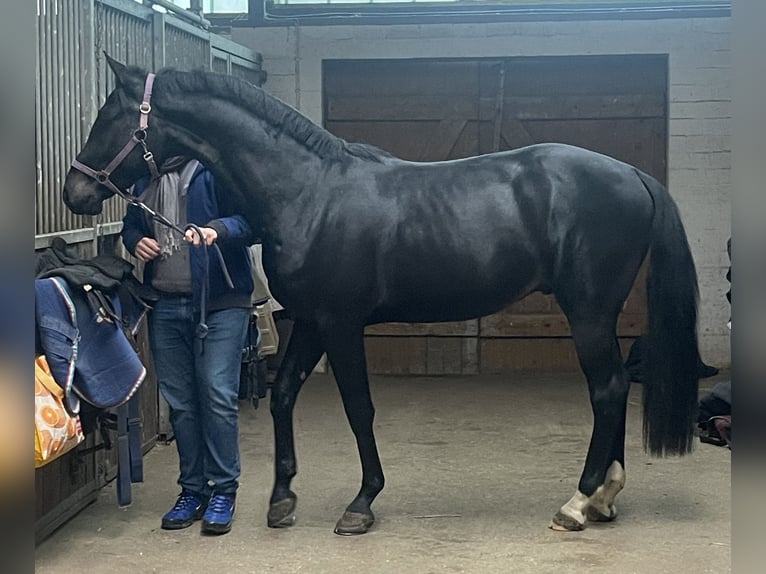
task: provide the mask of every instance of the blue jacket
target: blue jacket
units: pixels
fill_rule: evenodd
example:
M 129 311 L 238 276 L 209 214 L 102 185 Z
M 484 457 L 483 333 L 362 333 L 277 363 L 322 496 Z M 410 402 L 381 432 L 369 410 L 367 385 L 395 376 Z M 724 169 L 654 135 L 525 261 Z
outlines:
M 201 165 L 194 172 L 188 189 L 187 218 L 189 223 L 214 228 L 218 234 L 217 244 L 221 250 L 234 286 L 233 290 L 227 285 L 218 259 L 213 252 L 209 252 L 209 276 L 208 309 L 224 308 L 230 306 L 249 306 L 250 296 L 254 288 L 249 247 L 253 240 L 253 233 L 244 218 L 238 215 L 223 215 L 220 209 L 213 176 L 209 170 Z M 134 255 L 137 244 L 143 236 L 154 237 L 153 224 L 149 217 L 139 207 L 129 206 L 123 221 L 122 241 L 129 252 Z M 190 252 L 191 275 L 195 306 L 199 308 L 202 284 L 205 272 L 203 248 L 192 248 Z M 143 193 L 151 181 L 147 177 L 138 181 L 131 192 L 137 197 Z M 151 285 L 153 266 L 151 261 L 144 266 L 144 283 Z

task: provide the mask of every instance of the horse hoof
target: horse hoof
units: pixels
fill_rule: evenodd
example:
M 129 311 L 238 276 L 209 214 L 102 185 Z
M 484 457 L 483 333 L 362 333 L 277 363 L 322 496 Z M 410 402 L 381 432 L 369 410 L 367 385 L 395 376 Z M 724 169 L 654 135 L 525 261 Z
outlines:
M 560 512 L 557 512 L 549 526 L 552 530 L 559 531 L 583 531 L 584 525 L 573 518 Z
M 286 498 L 270 505 L 267 517 L 267 525 L 271 528 L 286 528 L 292 526 L 296 521 L 295 511 L 297 500 L 296 498 Z
M 367 532 L 375 519 L 373 513 L 363 513 L 346 511 L 337 523 L 333 533 L 346 536 L 363 534 Z
M 589 506 L 586 512 L 587 520 L 594 522 L 609 522 L 615 519 L 617 514 L 616 509 L 614 506 L 609 507 L 609 514 L 605 514 L 593 506 Z

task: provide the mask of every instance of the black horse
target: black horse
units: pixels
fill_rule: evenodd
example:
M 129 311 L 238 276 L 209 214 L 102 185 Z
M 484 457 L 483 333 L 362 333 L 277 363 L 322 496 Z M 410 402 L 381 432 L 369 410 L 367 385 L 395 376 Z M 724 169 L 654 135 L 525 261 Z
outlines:
M 626 406 L 629 388 L 616 338 L 616 321 L 643 260 L 650 251 L 651 265 L 648 280 L 648 379 L 644 387 L 644 446 L 653 455 L 684 454 L 690 450 L 697 397 L 696 272 L 678 210 L 667 191 L 653 178 L 626 163 L 584 149 L 551 143 L 453 161 L 419 163 L 401 160 L 371 146 L 347 142 L 321 129 L 294 109 L 243 80 L 211 73 L 164 70 L 155 75 L 109 60 L 117 80 L 65 182 L 64 201 L 75 213 L 98 214 L 104 200 L 130 185 L 171 154 L 193 156 L 208 166 L 228 192 L 220 198 L 227 210 L 244 215 L 263 240 L 264 267 L 275 297 L 287 308 L 296 323 L 270 397 L 276 441 L 275 474 L 267 525 L 280 528 L 293 524 L 296 496 L 289 487 L 296 472 L 292 415 L 298 391 L 323 353 L 327 353 L 358 448 L 363 474 L 361 488 L 336 525 L 337 534 L 366 533 L 374 519 L 370 506 L 385 484 L 373 431 L 374 408 L 370 395 L 363 340 L 364 326 L 382 322 L 434 322 L 464 320 L 490 314 L 535 291 L 553 293 L 568 319 L 578 356 L 589 386 L 595 426 L 576 494 L 554 515 L 552 528 L 579 531 L 587 520 L 612 520 L 616 514 L 614 499 L 623 486 Z

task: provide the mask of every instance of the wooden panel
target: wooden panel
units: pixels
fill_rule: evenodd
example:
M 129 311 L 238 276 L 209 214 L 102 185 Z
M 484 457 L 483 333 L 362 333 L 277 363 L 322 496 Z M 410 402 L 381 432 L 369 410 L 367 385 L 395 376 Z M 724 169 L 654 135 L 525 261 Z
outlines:
M 349 121 L 366 121 L 370 119 L 370 111 L 375 110 L 375 121 L 417 121 L 440 120 L 446 118 L 479 119 L 479 102 L 474 93 L 467 95 L 425 95 L 421 94 L 406 96 L 397 95 L 391 96 L 371 95 L 338 95 L 327 101 L 325 120 L 329 122 L 338 120 Z
M 335 121 L 326 123 L 326 128 L 335 134 L 347 140 L 372 144 L 404 159 L 415 161 L 436 161 L 446 159 L 455 159 L 475 155 L 477 151 L 475 146 L 478 139 L 478 122 L 453 121 L 409 121 L 393 122 L 373 121 L 355 122 Z M 411 137 L 411 133 L 417 133 L 418 137 Z
M 631 291 L 623 307 L 623 314 L 636 314 L 645 315 L 647 306 L 646 295 L 646 284 L 651 256 L 647 256 L 640 268 Z
M 622 118 L 634 119 L 639 118 L 657 118 L 665 116 L 666 100 L 665 95 L 655 94 L 626 94 L 612 95 L 594 94 L 576 95 L 564 97 L 557 93 L 553 95 L 525 96 L 504 97 L 503 101 L 506 117 L 513 117 L 522 120 L 583 119 Z M 489 95 L 483 95 L 478 107 L 479 119 L 483 121 L 493 121 L 495 106 L 495 98 Z
M 510 307 L 505 310 L 481 319 L 480 333 L 482 337 L 523 337 L 538 336 L 565 337 L 570 335 L 569 323 L 563 314 L 541 313 L 520 314 Z
M 366 336 L 365 345 L 368 370 L 370 374 L 406 374 L 425 375 L 427 371 L 427 337 L 386 337 Z
M 536 292 L 529 295 L 523 299 L 512 304 L 509 308 L 513 311 L 521 314 L 528 313 L 549 313 L 547 312 L 561 313 L 554 296 Z
M 567 337 L 571 336 L 570 326 L 564 314 L 542 313 L 521 314 L 509 308 L 508 309 L 481 319 L 480 337 Z M 617 327 L 618 336 L 629 337 L 636 337 L 642 334 L 645 324 L 645 313 L 621 313 L 618 318 Z
M 496 101 L 494 97 L 486 96 L 477 99 L 475 95 L 441 95 L 385 96 L 376 95 L 372 96 L 336 96 L 327 102 L 325 121 L 370 121 L 370 111 L 375 110 L 375 121 L 423 121 L 456 118 L 472 120 L 493 121 Z M 656 94 L 634 94 L 606 95 L 596 94 L 571 96 L 565 99 L 557 95 L 521 96 L 504 98 L 504 108 L 516 118 L 522 120 L 578 119 L 627 118 L 659 118 L 665 115 L 665 96 Z
M 667 57 L 663 55 L 599 55 L 593 56 L 536 57 L 509 58 L 501 63 L 505 68 L 504 92 L 506 97 L 523 96 L 538 96 L 544 94 L 557 94 L 564 96 L 583 94 L 650 94 L 667 93 Z M 499 63 L 480 68 L 482 90 L 494 93 Z
M 575 371 L 578 367 L 577 361 L 572 340 L 565 338 L 548 338 L 530 339 L 520 338 L 518 339 L 481 339 L 479 345 L 482 373 L 500 373 L 512 371 Z
M 480 339 L 479 346 L 482 373 L 501 373 L 517 371 L 536 371 L 575 372 L 580 370 L 579 364 L 573 342 L 571 338 L 516 338 L 512 339 Z M 622 355 L 626 358 L 628 350 L 634 339 L 630 338 L 619 338 L 619 343 Z
M 35 542 L 41 541 L 78 511 L 96 498 L 99 489 L 106 483 L 108 466 L 107 453 L 102 450 L 83 454 L 81 450 L 90 448 L 101 443 L 101 439 L 97 432 L 87 436 L 85 441 L 73 450 L 52 461 L 44 466 L 35 470 Z
M 365 335 L 411 336 L 477 336 L 479 331 L 479 320 L 472 320 L 461 322 L 427 323 L 386 323 L 369 326 L 365 329 Z
M 472 96 L 476 94 L 479 78 L 479 62 L 472 60 L 455 60 L 451 61 L 435 60 L 345 60 L 341 61 L 324 61 L 323 66 L 323 88 L 327 101 L 336 96 L 408 96 L 418 96 L 428 95 L 437 96 L 466 94 Z
M 427 337 L 427 344 L 426 371 L 428 375 L 457 374 L 463 374 L 463 364 L 464 342 L 469 340 L 461 338 L 451 338 Z
M 478 339 L 474 337 L 448 337 L 414 336 L 385 337 L 368 335 L 365 340 L 368 369 L 371 374 L 419 375 L 439 375 L 474 374 L 478 372 Z

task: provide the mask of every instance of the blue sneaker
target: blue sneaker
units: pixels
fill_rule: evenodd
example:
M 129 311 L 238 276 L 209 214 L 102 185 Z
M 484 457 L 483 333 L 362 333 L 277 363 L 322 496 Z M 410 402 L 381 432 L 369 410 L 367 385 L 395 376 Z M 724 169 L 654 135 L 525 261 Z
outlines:
M 175 505 L 162 517 L 162 528 L 171 530 L 187 528 L 202 517 L 207 506 L 205 500 L 199 495 L 187 490 L 183 490 L 177 499 Z
M 211 498 L 203 517 L 202 528 L 202 533 L 219 534 L 224 534 L 231 530 L 235 508 L 235 500 L 236 496 L 233 492 L 228 494 L 214 494 Z

